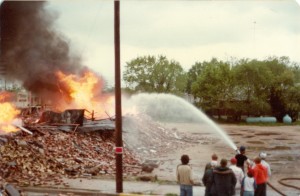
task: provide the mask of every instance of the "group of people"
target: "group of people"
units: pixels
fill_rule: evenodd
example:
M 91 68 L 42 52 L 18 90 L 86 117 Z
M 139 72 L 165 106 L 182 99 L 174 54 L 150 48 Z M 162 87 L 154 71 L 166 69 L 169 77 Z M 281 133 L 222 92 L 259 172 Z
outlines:
M 204 174 L 202 178 L 202 181 L 205 187 L 205 196 L 231 196 L 235 195 L 246 196 L 266 196 L 266 187 L 268 179 L 271 175 L 270 165 L 265 160 L 267 154 L 264 152 L 259 153 L 259 156 L 255 158 L 253 162 L 249 160 L 246 154 L 246 148 L 241 145 L 237 154 L 230 159 L 230 166 L 227 159 L 221 159 L 219 163 L 217 154 L 212 154 L 211 160 L 207 165 L 206 163 Z M 193 178 L 192 169 L 189 163 L 189 155 L 181 155 L 181 164 L 177 166 L 177 180 L 180 186 L 180 196 L 193 196 Z

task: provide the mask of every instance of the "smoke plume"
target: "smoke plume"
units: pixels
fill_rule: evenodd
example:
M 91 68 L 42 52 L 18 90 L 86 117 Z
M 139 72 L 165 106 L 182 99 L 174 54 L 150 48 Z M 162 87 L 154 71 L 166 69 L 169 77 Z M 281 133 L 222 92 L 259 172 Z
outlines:
M 1 64 L 5 67 L 7 77 L 11 79 L 21 81 L 26 89 L 41 96 L 50 96 L 59 95 L 64 89 L 58 83 L 58 79 L 55 73 L 59 70 L 66 74 L 79 74 L 87 68 L 81 65 L 81 61 L 80 56 L 71 54 L 68 42 L 54 27 L 54 22 L 58 15 L 45 9 L 46 2 L 36 1 L 4 1 L 1 5 Z

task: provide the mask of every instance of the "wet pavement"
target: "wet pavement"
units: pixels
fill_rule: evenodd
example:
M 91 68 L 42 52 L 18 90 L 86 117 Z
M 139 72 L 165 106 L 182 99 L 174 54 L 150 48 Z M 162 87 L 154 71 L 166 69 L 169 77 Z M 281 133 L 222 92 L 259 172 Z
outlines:
M 63 186 L 56 186 L 39 188 L 33 187 L 25 187 L 21 189 L 28 195 L 32 196 L 36 196 L 49 195 L 47 196 L 62 194 L 62 193 L 67 194 L 67 193 L 77 195 L 116 195 L 116 183 L 114 180 L 106 179 L 66 179 L 66 182 L 68 182 L 69 187 Z M 157 182 L 152 182 L 130 181 L 123 181 L 123 193 L 125 193 L 121 195 L 127 194 L 132 195 L 136 194 L 141 195 L 166 195 L 168 194 L 179 195 L 179 186 L 176 184 L 161 184 Z M 205 188 L 201 186 L 193 186 L 194 195 L 204 195 Z
M 175 184 L 162 184 L 158 182 L 152 182 L 130 181 L 123 181 L 123 193 L 119 194 L 116 193 L 116 181 L 109 179 L 66 179 L 69 185 L 68 187 L 64 186 L 40 187 L 26 187 L 22 188 L 25 195 L 32 196 L 53 196 L 60 195 L 58 196 L 69 195 L 71 196 L 76 195 L 97 195 L 102 196 L 121 195 L 125 196 L 126 195 L 173 195 L 171 196 L 179 195 L 179 186 Z M 194 196 L 203 196 L 205 189 L 203 186 L 194 186 L 193 189 Z M 276 196 L 280 195 L 269 188 L 268 186 L 267 191 L 267 196 Z M 291 192 L 286 195 L 293 196 L 298 196 L 300 195 L 294 192 Z

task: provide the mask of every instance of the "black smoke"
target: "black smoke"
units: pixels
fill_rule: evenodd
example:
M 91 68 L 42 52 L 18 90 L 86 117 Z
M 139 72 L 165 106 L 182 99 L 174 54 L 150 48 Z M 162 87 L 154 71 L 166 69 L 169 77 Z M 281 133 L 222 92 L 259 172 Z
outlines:
M 28 90 L 41 96 L 47 96 L 61 93 L 64 89 L 58 84 L 58 80 L 55 73 L 59 70 L 66 74 L 78 74 L 86 68 L 81 65 L 81 60 L 79 55 L 71 54 L 68 40 L 55 29 L 54 21 L 57 19 L 57 14 L 50 12 L 44 8 L 47 2 L 37 1 L 4 1 L 1 5 L 0 21 L 1 25 L 1 64 L 5 67 L 8 78 L 21 81 L 24 87 Z

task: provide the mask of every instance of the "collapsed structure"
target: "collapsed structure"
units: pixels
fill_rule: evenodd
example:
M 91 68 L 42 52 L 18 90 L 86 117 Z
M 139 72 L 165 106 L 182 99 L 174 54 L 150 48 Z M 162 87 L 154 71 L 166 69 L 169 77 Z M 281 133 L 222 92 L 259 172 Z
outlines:
M 115 171 L 114 140 L 114 122 L 109 119 L 103 119 L 100 121 L 84 121 L 84 110 L 67 110 L 61 114 L 48 111 L 43 114 L 37 123 L 29 123 L 23 127 L 24 131 L 2 135 L 0 135 L 0 168 L 1 166 L 0 176 L 7 181 L 16 183 L 19 185 L 45 185 L 53 183 L 55 184 L 62 183 L 61 177 L 66 176 L 73 176 L 80 177 L 96 175 L 114 175 Z M 134 175 L 139 172 L 135 166 L 138 165 L 138 160 L 128 150 L 124 152 L 124 164 L 127 165 L 124 169 L 125 173 Z

